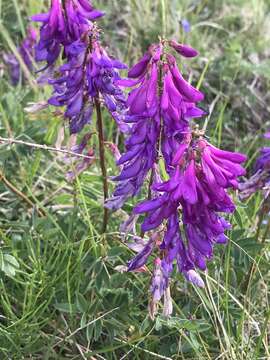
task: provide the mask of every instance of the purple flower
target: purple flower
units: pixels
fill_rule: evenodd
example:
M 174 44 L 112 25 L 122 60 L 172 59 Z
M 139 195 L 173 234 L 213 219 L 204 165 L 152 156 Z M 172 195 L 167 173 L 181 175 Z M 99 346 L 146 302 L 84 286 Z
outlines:
M 189 46 L 184 44 L 180 44 L 174 40 L 171 40 L 169 44 L 175 50 L 181 55 L 188 58 L 192 57 L 196 57 L 198 55 L 198 51 Z
M 190 119 L 202 117 L 205 113 L 195 105 L 204 98 L 203 94 L 186 81 L 182 76 L 177 66 L 176 60 L 172 55 L 164 53 L 164 43 L 151 45 L 148 51 L 136 65 L 131 68 L 128 74 L 130 79 L 120 80 L 117 84 L 127 87 L 132 87 L 127 103 L 129 109 L 125 121 L 132 124 L 130 135 L 126 142 L 126 152 L 117 163 L 122 166 L 121 174 L 113 179 L 118 182 L 113 198 L 108 201 L 106 206 L 112 209 L 117 209 L 123 205 L 127 198 L 138 194 L 149 172 L 153 172 L 161 149 L 166 162 L 166 168 L 170 165 L 175 147 L 178 143 L 177 138 L 181 138 L 183 132 L 187 130 Z M 163 126 L 161 135 L 161 122 Z
M 161 299 L 166 291 L 168 287 L 167 279 L 164 275 L 162 265 L 162 261 L 160 258 L 156 258 L 154 262 L 154 267 L 150 290 L 152 294 L 152 298 L 149 304 L 149 314 L 152 319 L 155 317 L 157 309 L 157 304 Z M 169 312 L 171 312 L 171 309 L 169 309 Z M 168 306 L 171 307 L 170 303 Z
M 270 147 L 261 147 L 260 154 L 255 164 L 255 173 L 248 179 L 244 182 L 240 184 L 240 198 L 243 200 L 248 198 L 258 190 L 266 190 L 264 196 L 267 197 L 269 193 L 270 177 Z M 266 139 L 270 139 L 270 134 L 268 131 L 264 136 Z
M 143 232 L 157 229 L 163 224 L 164 220 L 167 221 L 167 230 L 160 248 L 166 254 L 163 260 L 164 266 L 169 277 L 172 271 L 173 261 L 177 261 L 179 271 L 183 273 L 187 279 L 197 285 L 202 287 L 202 282 L 195 268 L 206 270 L 206 261 L 212 258 L 214 243 L 226 243 L 227 239 L 225 232 L 231 225 L 221 216 L 219 212 L 228 213 L 234 212 L 235 207 L 226 189 L 231 188 L 238 188 L 237 177 L 244 175 L 245 171 L 240 164 L 247 159 L 244 155 L 221 150 L 209 144 L 206 140 L 188 135 L 185 142 L 180 145 L 173 161 L 175 168 L 168 181 L 153 185 L 154 190 L 160 192 L 159 196 L 151 200 L 146 201 L 136 206 L 134 210 L 135 214 L 147 213 L 142 228 Z M 185 246 L 180 233 L 178 215 L 178 210 L 181 210 L 187 244 Z
M 47 67 L 52 66 L 59 57 L 62 49 L 76 41 L 79 40 L 90 32 L 93 26 L 92 21 L 104 15 L 101 11 L 95 10 L 88 0 L 66 0 L 63 2 L 60 0 L 51 0 L 51 7 L 48 13 L 39 14 L 32 17 L 32 21 L 41 22 L 42 24 L 40 31 L 40 39 L 38 44 L 36 47 L 36 61 L 43 61 L 47 62 Z
M 29 70 L 32 71 L 33 69 L 33 65 L 34 47 L 37 41 L 37 33 L 35 29 L 30 26 L 27 31 L 27 35 L 18 49 L 18 51 L 23 61 Z M 12 54 L 4 54 L 3 58 L 7 66 L 8 64 L 11 81 L 13 85 L 17 85 L 20 79 L 21 75 L 21 69 L 20 64 L 16 57 Z
M 55 63 L 59 56 L 61 51 L 61 44 L 65 43 L 67 31 L 64 16 L 64 11 L 61 4 L 61 0 L 51 0 L 51 7 L 48 13 L 35 15 L 32 17 L 32 21 L 41 22 L 42 24 L 40 31 L 40 39 L 35 49 L 36 51 L 36 55 L 35 57 L 36 61 L 46 61 L 49 66 Z
M 49 80 L 49 82 L 54 88 L 54 94 L 48 101 L 50 105 L 57 106 L 66 106 L 65 118 L 69 120 L 70 130 L 71 134 L 80 132 L 86 124 L 90 123 L 94 105 L 94 99 L 100 96 L 103 98 L 104 104 L 112 115 L 121 130 L 125 133 L 130 127 L 122 121 L 126 110 L 125 103 L 125 97 L 117 82 L 120 78 L 118 70 L 125 68 L 125 65 L 109 57 L 106 52 L 100 45 L 99 40 L 92 39 L 91 49 L 87 43 L 78 40 L 65 47 L 68 61 L 58 69 L 59 76 Z
M 133 258 L 128 264 L 128 271 L 133 271 L 140 268 L 145 265 L 148 259 L 152 252 L 154 247 L 154 242 L 152 237 L 147 244 L 144 247 L 138 254 L 138 255 Z
M 181 24 L 184 31 L 184 32 L 189 33 L 191 31 L 191 27 L 190 23 L 187 19 L 183 19 L 182 21 L 181 19 Z

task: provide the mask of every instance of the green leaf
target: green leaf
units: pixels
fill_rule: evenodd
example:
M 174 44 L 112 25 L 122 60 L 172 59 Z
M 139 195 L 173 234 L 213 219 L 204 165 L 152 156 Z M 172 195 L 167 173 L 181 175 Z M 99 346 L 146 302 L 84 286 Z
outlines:
M 79 311 L 83 313 L 86 312 L 89 306 L 89 304 L 86 300 L 82 294 L 78 293 L 77 296 L 76 303 L 77 307 L 79 310 Z

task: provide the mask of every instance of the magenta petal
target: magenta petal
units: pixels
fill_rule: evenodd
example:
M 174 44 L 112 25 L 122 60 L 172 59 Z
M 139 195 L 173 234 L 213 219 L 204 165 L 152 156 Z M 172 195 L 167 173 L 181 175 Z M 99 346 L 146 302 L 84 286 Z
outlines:
M 185 172 L 182 184 L 182 189 L 183 197 L 188 203 L 193 204 L 197 203 L 198 199 L 196 187 L 196 181 L 195 164 L 193 159 L 188 166 L 188 167 Z
M 204 99 L 204 95 L 185 80 L 184 79 L 180 73 L 176 65 L 172 68 L 172 70 L 173 78 L 176 86 L 180 93 L 182 94 L 188 99 L 192 102 L 198 102 L 203 100 Z
M 161 107 L 165 112 L 168 108 L 169 104 L 168 87 L 168 74 L 165 76 L 163 90 L 161 101 Z
M 228 181 L 226 177 L 224 175 L 221 168 L 213 161 L 209 153 L 210 152 L 206 150 L 208 149 L 205 149 L 202 156 L 203 156 L 204 161 L 206 162 L 211 169 L 213 174 L 214 174 L 217 182 L 220 186 L 227 187 L 228 183 Z
M 192 107 L 188 108 L 185 114 L 185 118 L 197 118 L 207 115 L 207 113 L 203 110 L 194 106 L 195 107 Z
M 149 108 L 154 107 L 157 103 L 158 99 L 157 98 L 158 77 L 158 70 L 156 65 L 154 64 L 152 68 L 151 76 L 148 84 L 147 97 L 147 108 Z
M 209 145 L 211 149 L 211 152 L 218 157 L 226 159 L 233 162 L 240 163 L 244 162 L 247 160 L 247 156 L 243 154 L 234 152 L 226 151 L 219 149 L 212 145 Z
M 94 20 L 101 17 L 105 15 L 105 13 L 98 10 L 94 10 L 89 13 L 89 18 L 90 20 Z
M 119 79 L 121 80 L 117 80 L 116 83 L 117 85 L 125 87 L 132 87 L 138 84 L 141 80 L 141 79 L 134 80 L 130 79 Z
M 128 77 L 132 78 L 136 78 L 141 76 L 146 70 L 146 67 L 149 61 L 150 61 L 151 55 L 148 53 L 146 53 L 141 59 L 138 63 L 131 68 L 128 73 Z
M 177 165 L 181 159 L 183 155 L 187 148 L 187 144 L 185 143 L 181 143 L 179 147 L 172 161 L 173 166 L 174 165 Z
M 198 55 L 198 51 L 189 46 L 185 44 L 180 44 L 173 40 L 171 42 L 170 40 L 170 45 L 180 54 L 183 56 L 188 58 L 195 57 Z

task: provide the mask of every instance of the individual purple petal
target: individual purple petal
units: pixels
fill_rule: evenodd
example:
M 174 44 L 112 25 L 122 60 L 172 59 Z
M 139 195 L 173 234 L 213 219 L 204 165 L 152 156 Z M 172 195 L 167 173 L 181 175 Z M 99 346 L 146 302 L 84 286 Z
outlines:
M 146 201 L 138 205 L 134 208 L 134 213 L 138 214 L 147 212 L 152 211 L 159 208 L 164 202 L 164 198 L 161 196 L 162 197 L 158 197 L 157 199 Z
M 151 238 L 149 241 L 140 253 L 131 260 L 128 264 L 128 271 L 133 271 L 141 267 L 146 264 L 147 261 L 153 250 L 154 246 L 153 240 Z
M 146 70 L 147 65 L 149 62 L 151 58 L 151 57 L 150 53 L 147 52 L 138 63 L 131 68 L 128 73 L 128 77 L 131 78 L 137 78 L 141 76 Z
M 188 58 L 192 57 L 196 57 L 198 55 L 198 51 L 189 46 L 184 44 L 180 44 L 174 40 L 171 40 L 169 44 L 170 44 L 170 46 L 174 48 L 177 52 L 183 56 Z
M 199 90 L 195 89 L 192 85 L 185 81 L 183 77 L 180 73 L 175 63 L 175 60 L 169 60 L 172 61 L 174 65 L 172 66 L 171 70 L 175 84 L 179 91 L 181 93 L 188 99 L 192 102 L 198 102 L 203 100 L 204 96 Z
M 196 271 L 191 269 L 191 270 L 188 271 L 184 273 L 186 279 L 195 285 L 199 287 L 204 288 L 205 286 L 204 282 L 200 276 Z

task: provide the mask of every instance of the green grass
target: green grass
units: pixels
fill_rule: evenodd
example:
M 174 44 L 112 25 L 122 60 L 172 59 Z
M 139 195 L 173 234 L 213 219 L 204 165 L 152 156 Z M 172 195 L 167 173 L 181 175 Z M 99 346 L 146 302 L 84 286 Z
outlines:
M 13 192 L 2 180 L 0 185 L 0 359 L 113 359 L 221 359 L 250 360 L 270 358 L 269 252 L 270 234 L 268 230 L 269 208 L 265 207 L 264 220 L 258 230 L 258 222 L 263 200 L 258 193 L 245 204 L 238 202 L 238 210 L 232 219 L 233 227 L 229 234 L 230 241 L 227 247 L 217 246 L 214 259 L 204 277 L 207 288 L 200 290 L 186 283 L 181 275 L 175 274 L 172 284 L 172 295 L 175 303 L 173 317 L 167 321 L 160 314 L 153 323 L 147 313 L 149 276 L 144 274 L 122 274 L 115 271 L 116 265 L 124 265 L 133 254 L 120 242 L 119 225 L 131 210 L 132 200 L 123 210 L 111 215 L 108 232 L 101 236 L 102 184 L 97 163 L 71 184 L 65 181 L 66 168 L 59 155 L 14 144 L 0 146 L 1 174 L 17 189 Z M 251 171 L 256 152 L 261 144 L 260 134 L 270 126 L 269 111 L 269 82 L 270 5 L 267 0 L 210 0 L 194 1 L 106 0 L 96 1 L 107 13 L 107 18 L 103 20 L 104 40 L 115 54 L 130 64 L 138 58 L 150 43 L 163 33 L 189 43 L 200 50 L 202 57 L 182 64 L 183 71 L 192 69 L 193 82 L 199 85 L 206 94 L 205 107 L 212 106 L 207 128 L 211 141 L 225 148 L 241 150 L 249 155 L 248 169 Z M 37 89 L 28 75 L 25 85 L 21 84 L 14 88 L 9 84 L 7 73 L 2 71 L 0 81 L 0 135 L 53 146 L 61 123 L 49 110 L 29 117 L 23 110 L 28 102 L 47 99 L 50 89 Z M 0 51 L 14 51 L 25 30 L 28 16 L 46 7 L 45 1 L 24 0 L 20 1 L 0 0 Z M 116 141 L 118 135 L 109 118 L 105 118 L 106 137 Z M 192 33 L 183 35 L 179 22 L 180 18 L 188 18 L 192 24 Z M 116 170 L 111 154 L 107 151 L 109 174 L 114 174 Z M 35 205 L 30 207 L 20 194 L 24 194 Z M 37 209 L 41 209 L 45 216 L 40 217 Z M 93 147 L 98 140 L 93 136 Z

